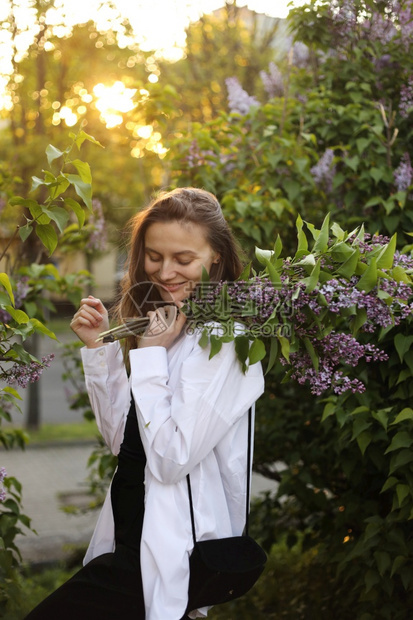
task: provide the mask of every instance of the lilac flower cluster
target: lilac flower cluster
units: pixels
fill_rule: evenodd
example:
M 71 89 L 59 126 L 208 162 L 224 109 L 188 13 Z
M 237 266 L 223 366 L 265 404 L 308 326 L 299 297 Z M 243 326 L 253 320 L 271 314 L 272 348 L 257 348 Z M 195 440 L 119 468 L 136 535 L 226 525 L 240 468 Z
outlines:
M 216 162 L 208 158 L 215 158 L 215 153 L 211 150 L 202 151 L 196 139 L 191 142 L 188 153 L 185 159 L 187 165 L 191 168 L 207 164 L 212 167 L 216 167 Z
M 369 294 L 356 288 L 359 277 L 355 276 L 348 281 L 343 278 L 330 280 L 319 288 L 319 292 L 328 304 L 329 311 L 339 315 L 344 310 L 354 308 L 366 310 L 367 319 L 361 330 L 367 332 L 373 332 L 379 327 L 388 327 L 392 325 L 397 325 L 412 312 L 413 307 L 408 302 L 411 295 L 411 288 L 403 282 L 396 282 L 395 280 L 382 278 L 379 288 L 393 298 L 392 302 L 388 305 L 378 297 L 378 290 L 376 286 Z M 318 313 L 313 304 L 312 309 Z
M 354 0 L 342 0 L 340 3 L 338 0 L 334 0 L 330 3 L 329 14 L 339 36 L 345 38 L 349 35 L 352 35 L 357 25 L 357 11 Z
M 191 299 L 189 318 L 200 322 L 217 321 L 224 325 L 229 320 L 238 320 L 245 325 L 245 333 L 252 337 L 280 337 L 280 332 L 291 341 L 292 349 L 289 362 L 283 356 L 280 361 L 292 370 L 292 378 L 301 383 L 309 382 L 311 391 L 318 395 L 331 387 L 338 395 L 346 391 L 361 392 L 366 388 L 359 379 L 348 377 L 342 366 L 355 367 L 362 358 L 367 362 L 387 360 L 387 354 L 372 344 L 361 344 L 351 332 L 355 317 L 364 315 L 365 320 L 359 329 L 360 333 L 373 333 L 378 329 L 397 325 L 413 313 L 412 287 L 404 282 L 395 281 L 386 270 L 373 289 L 367 292 L 358 288 L 360 277 L 355 275 L 349 278 L 337 276 L 317 285 L 313 290 L 306 292 L 306 274 L 301 265 L 295 265 L 291 259 L 285 259 L 280 270 L 280 283 L 275 286 L 265 274 L 252 277 L 247 281 L 208 283 L 201 283 Z M 357 245 L 362 261 L 366 262 L 370 253 L 388 244 L 389 238 L 385 236 L 365 234 L 363 239 L 353 236 L 346 241 L 353 247 Z M 392 266 L 413 269 L 413 257 L 395 252 Z M 333 253 L 327 252 L 321 256 L 322 269 L 333 274 L 337 268 Z M 318 369 L 313 366 L 314 355 L 318 362 Z
M 89 222 L 88 223 L 92 230 L 85 248 L 87 252 L 101 252 L 105 250 L 107 243 L 107 230 L 104 216 L 101 202 L 97 199 L 93 199 L 92 204 L 93 210 L 89 218 Z
M 396 3 L 396 8 L 398 15 L 398 20 L 401 34 L 401 38 L 404 45 L 407 50 L 412 43 L 413 31 L 413 13 L 412 9 L 413 5 L 413 0 L 406 0 L 403 4 L 399 2 Z
M 16 363 L 8 370 L 2 373 L 3 377 L 9 385 L 18 385 L 19 387 L 26 388 L 28 384 L 38 381 L 44 369 L 50 366 L 51 361 L 55 358 L 53 353 L 42 358 L 41 362 L 32 361 L 29 365 Z
M 413 170 L 410 159 L 409 153 L 405 152 L 402 157 L 398 167 L 394 171 L 394 178 L 397 191 L 407 191 L 413 182 Z
M 5 477 L 7 477 L 7 473 L 4 467 L 0 467 L 0 503 L 5 501 L 6 497 L 6 493 L 3 484 Z
M 303 43 L 298 41 L 294 43 L 293 47 L 292 56 L 292 61 L 295 66 L 299 67 L 304 68 L 308 65 L 309 59 L 309 48 Z
M 332 186 L 336 170 L 336 168 L 333 164 L 334 155 L 334 151 L 331 149 L 326 149 L 326 150 L 316 165 L 311 168 L 310 171 L 313 177 L 316 184 L 320 187 L 324 188 L 327 193 L 330 193 L 332 190 Z
M 319 367 L 317 371 L 314 367 L 309 354 L 301 350 L 290 354 L 290 364 L 293 370 L 291 377 L 300 384 L 310 383 L 312 394 L 320 395 L 331 386 L 335 393 L 340 394 L 348 390 L 361 393 L 366 389 L 363 383 L 357 379 L 351 379 L 344 375 L 342 371 L 335 369 L 342 364 L 346 364 L 355 367 L 363 357 L 368 361 L 387 361 L 388 355 L 371 344 L 361 345 L 351 334 L 336 333 L 332 331 L 327 336 L 320 340 L 313 338 L 312 343 L 319 356 Z M 281 357 L 281 363 L 286 365 L 287 361 Z
M 403 84 L 401 88 L 399 106 L 399 111 L 402 118 L 408 118 L 410 110 L 413 106 L 413 74 L 408 78 L 407 84 Z
M 389 17 L 385 17 L 378 12 L 374 12 L 369 19 L 365 20 L 362 25 L 363 33 L 368 40 L 373 42 L 378 41 L 385 43 L 387 43 L 393 39 L 397 34 L 397 30 L 393 22 Z
M 259 104 L 258 100 L 254 97 L 249 95 L 242 87 L 240 83 L 236 77 L 230 77 L 225 80 L 228 92 L 228 104 L 231 113 L 236 112 L 246 116 L 252 106 L 258 106 Z
M 284 93 L 284 85 L 283 78 L 281 72 L 273 61 L 269 65 L 268 73 L 264 71 L 260 71 L 260 76 L 265 90 L 267 94 L 270 98 L 281 97 Z

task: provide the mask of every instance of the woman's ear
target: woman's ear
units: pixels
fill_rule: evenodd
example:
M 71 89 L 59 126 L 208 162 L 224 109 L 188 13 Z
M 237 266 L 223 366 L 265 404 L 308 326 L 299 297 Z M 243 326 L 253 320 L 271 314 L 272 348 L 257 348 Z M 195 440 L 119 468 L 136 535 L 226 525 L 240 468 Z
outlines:
M 213 264 L 218 264 L 220 261 L 220 257 L 221 259 L 220 255 L 216 255 L 216 256 L 213 261 Z

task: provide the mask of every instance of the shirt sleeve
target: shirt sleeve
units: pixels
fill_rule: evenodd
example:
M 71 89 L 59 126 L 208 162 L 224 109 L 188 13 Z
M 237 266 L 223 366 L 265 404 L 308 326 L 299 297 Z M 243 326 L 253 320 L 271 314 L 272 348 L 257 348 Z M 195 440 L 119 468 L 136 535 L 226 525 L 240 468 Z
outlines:
M 82 361 L 84 369 L 86 386 L 99 431 L 113 454 L 118 454 L 123 437 L 126 416 L 129 409 L 131 398 L 129 383 L 123 359 L 123 354 L 119 342 L 113 342 L 94 349 L 81 348 Z
M 160 347 L 149 347 L 130 351 L 131 375 L 131 387 L 136 407 L 140 431 L 150 471 L 162 483 L 173 484 L 185 477 L 193 468 L 211 452 L 232 426 L 248 409 L 263 392 L 264 382 L 260 363 L 252 365 L 244 375 L 235 354 L 234 342 L 224 344 L 218 354 L 209 360 L 209 348 L 203 349 L 198 344 L 183 362 L 178 383 L 173 392 L 168 384 L 169 374 L 166 348 Z

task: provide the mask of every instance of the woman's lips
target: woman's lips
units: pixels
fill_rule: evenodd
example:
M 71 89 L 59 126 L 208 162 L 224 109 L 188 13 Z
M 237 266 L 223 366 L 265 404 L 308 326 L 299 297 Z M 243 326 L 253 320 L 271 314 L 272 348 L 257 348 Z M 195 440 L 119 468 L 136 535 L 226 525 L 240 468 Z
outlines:
M 182 282 L 180 283 L 173 284 L 169 284 L 159 283 L 159 284 L 161 287 L 169 292 L 173 292 L 177 290 L 186 284 L 186 282 Z

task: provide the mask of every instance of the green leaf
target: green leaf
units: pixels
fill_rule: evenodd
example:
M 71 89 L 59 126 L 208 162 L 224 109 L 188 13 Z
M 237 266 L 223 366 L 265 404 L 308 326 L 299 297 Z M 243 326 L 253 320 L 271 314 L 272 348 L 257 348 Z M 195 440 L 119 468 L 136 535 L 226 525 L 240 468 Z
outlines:
M 19 325 L 28 323 L 29 319 L 28 315 L 22 310 L 13 308 L 12 306 L 6 306 L 5 308 L 6 310 L 11 316 Z
M 55 230 L 51 224 L 46 225 L 36 225 L 36 233 L 39 238 L 43 244 L 49 252 L 49 256 L 53 253 L 57 246 L 58 242 L 58 238 Z
M 71 198 L 65 198 L 64 202 L 75 214 L 77 218 L 79 226 L 79 228 L 82 228 L 84 224 L 85 220 L 85 212 L 82 206 L 76 201 Z
M 300 215 L 299 214 L 296 221 L 297 235 L 298 243 L 297 252 L 299 252 L 303 250 L 308 250 L 308 243 L 307 238 L 303 230 L 303 221 Z
M 64 174 L 64 176 L 74 188 L 77 194 L 84 202 L 88 208 L 88 209 L 92 211 L 92 188 L 90 184 L 83 182 L 80 176 L 75 174 Z
M 273 254 L 273 251 L 269 250 L 262 249 L 257 247 L 255 247 L 255 255 L 258 261 L 263 265 L 267 266 Z
M 275 258 L 278 258 L 280 255 L 282 251 L 282 242 L 279 234 L 278 233 L 274 247 L 274 252 Z
M 373 257 L 370 263 L 358 282 L 356 286 L 359 290 L 363 290 L 366 292 L 370 292 L 376 285 L 378 276 L 377 271 L 376 258 Z
M 398 469 L 413 461 L 413 451 L 410 449 L 403 449 L 392 457 L 390 463 L 389 473 L 392 474 Z
M 399 431 L 393 438 L 390 445 L 385 452 L 385 454 L 389 453 L 393 451 L 398 450 L 405 448 L 409 448 L 413 443 L 413 437 L 411 433 L 404 431 Z
M 413 409 L 409 408 L 404 408 L 396 417 L 394 421 L 390 424 L 393 425 L 397 424 L 406 420 L 413 420 Z
M 28 224 L 25 225 L 20 227 L 19 230 L 19 235 L 23 242 L 27 241 L 26 240 L 30 235 L 33 230 L 33 226 L 28 223 Z
M 272 283 L 277 288 L 281 286 L 281 279 L 280 275 L 272 263 L 268 261 L 266 266 L 270 279 Z
M 92 184 L 92 176 L 89 163 L 76 159 L 70 162 L 76 169 L 82 181 L 87 184 Z
M 64 153 L 55 147 L 53 145 L 49 144 L 46 149 L 46 154 L 49 165 L 51 165 L 53 161 L 63 156 Z
M 367 312 L 365 308 L 359 308 L 356 313 L 356 315 L 353 321 L 352 322 L 352 334 L 355 336 L 358 332 L 361 327 L 366 323 L 367 319 Z
M 22 398 L 18 392 L 13 388 L 9 386 L 5 386 L 7 387 L 2 388 L 2 391 L 12 395 L 14 397 L 19 400 L 22 400 Z
M 321 258 L 319 258 L 316 264 L 312 270 L 310 276 L 304 280 L 307 283 L 305 291 L 306 293 L 310 293 L 311 292 L 315 289 L 319 282 L 320 269 L 321 263 Z
M 31 192 L 35 191 L 39 186 L 46 185 L 45 181 L 36 176 L 32 176 L 32 181 Z
M 37 202 L 37 201 L 30 199 L 25 199 L 21 197 L 17 196 L 14 197 L 13 197 L 9 200 L 9 204 L 13 206 L 20 205 L 18 206 L 23 206 L 27 208 L 39 206 Z
M 44 212 L 49 218 L 55 222 L 60 232 L 62 233 L 69 219 L 69 215 L 65 209 L 57 206 L 53 206 L 43 210 Z
M 241 364 L 244 373 L 246 369 L 246 360 L 248 359 L 249 351 L 249 341 L 248 336 L 240 335 L 235 337 L 234 341 L 237 357 Z
M 274 365 L 278 357 L 279 350 L 278 341 L 275 337 L 271 337 L 270 340 L 270 345 L 269 358 L 267 368 L 265 374 L 266 375 L 267 375 Z
M 13 306 L 15 305 L 14 295 L 13 292 L 11 284 L 9 278 L 7 274 L 3 272 L 4 273 L 0 273 L 0 283 L 5 289 L 8 295 Z
M 209 342 L 209 335 L 208 330 L 206 327 L 202 332 L 200 339 L 198 343 L 201 348 L 205 348 L 208 346 Z
M 339 274 L 348 279 L 350 279 L 355 273 L 358 262 L 360 256 L 360 252 L 358 248 L 350 248 L 353 252 L 337 270 Z
M 372 434 L 368 431 L 364 431 L 358 435 L 356 439 L 357 442 L 360 450 L 363 456 L 372 439 Z
M 383 576 L 386 571 L 390 570 L 391 564 L 391 559 L 389 553 L 382 551 L 377 551 L 373 554 L 376 561 L 377 567 L 381 576 Z
M 94 137 L 81 130 L 77 135 L 72 133 L 68 135 L 75 140 L 75 143 L 79 150 L 84 141 L 86 140 L 102 148 L 104 148 L 101 143 L 97 141 Z
M 383 178 L 383 174 L 384 174 L 383 170 L 376 167 L 372 167 L 370 170 L 370 175 L 374 180 L 376 184 Z
M 386 481 L 381 490 L 380 493 L 384 492 L 390 489 L 398 483 L 398 479 L 392 476 L 390 476 Z
M 304 337 L 304 343 L 306 350 L 310 357 L 314 368 L 318 373 L 319 365 L 319 360 L 312 343 L 311 342 L 308 337 Z
M 342 241 L 344 239 L 345 233 L 338 223 L 334 222 L 331 227 L 331 230 L 333 234 L 337 239 L 338 241 Z
M 256 338 L 252 343 L 250 347 L 249 354 L 249 363 L 252 365 L 260 361 L 264 358 L 266 354 L 266 350 L 264 342 L 260 339 Z
M 249 279 L 251 271 L 251 267 L 252 263 L 250 261 L 244 268 L 241 274 L 237 279 L 237 281 L 246 281 Z
M 395 266 L 391 271 L 391 276 L 398 282 L 412 283 L 409 277 L 405 271 L 401 266 Z
M 391 269 L 393 265 L 394 259 L 394 255 L 396 248 L 397 234 L 395 233 L 390 240 L 388 244 L 384 247 L 382 251 L 377 258 L 377 269 Z
M 312 252 L 317 253 L 315 252 L 325 253 L 328 247 L 329 231 L 329 214 L 327 214 L 323 222 L 320 232 L 316 241 L 313 248 Z
M 29 322 L 33 327 L 36 331 L 48 336 L 53 339 L 57 341 L 57 338 L 55 334 L 42 323 L 42 322 L 35 318 L 31 318 Z
M 408 485 L 404 484 L 398 484 L 396 487 L 396 492 L 399 504 L 399 506 L 401 506 L 403 502 L 410 494 L 410 488 Z
M 222 347 L 223 342 L 222 341 L 217 335 L 211 333 L 210 338 L 210 351 L 209 360 L 213 357 L 217 354 L 218 354 Z
M 407 558 L 403 556 L 397 556 L 394 561 L 392 567 L 391 574 L 390 572 L 390 577 L 393 577 L 394 574 L 399 571 L 399 570 L 406 562 Z
M 407 336 L 399 332 L 394 339 L 394 343 L 395 347 L 400 359 L 400 362 L 403 362 L 404 357 L 407 352 L 410 348 L 413 342 L 413 336 Z
M 279 342 L 281 346 L 281 353 L 285 359 L 289 362 L 290 361 L 289 357 L 290 349 L 290 344 L 288 339 L 280 334 L 276 334 Z

